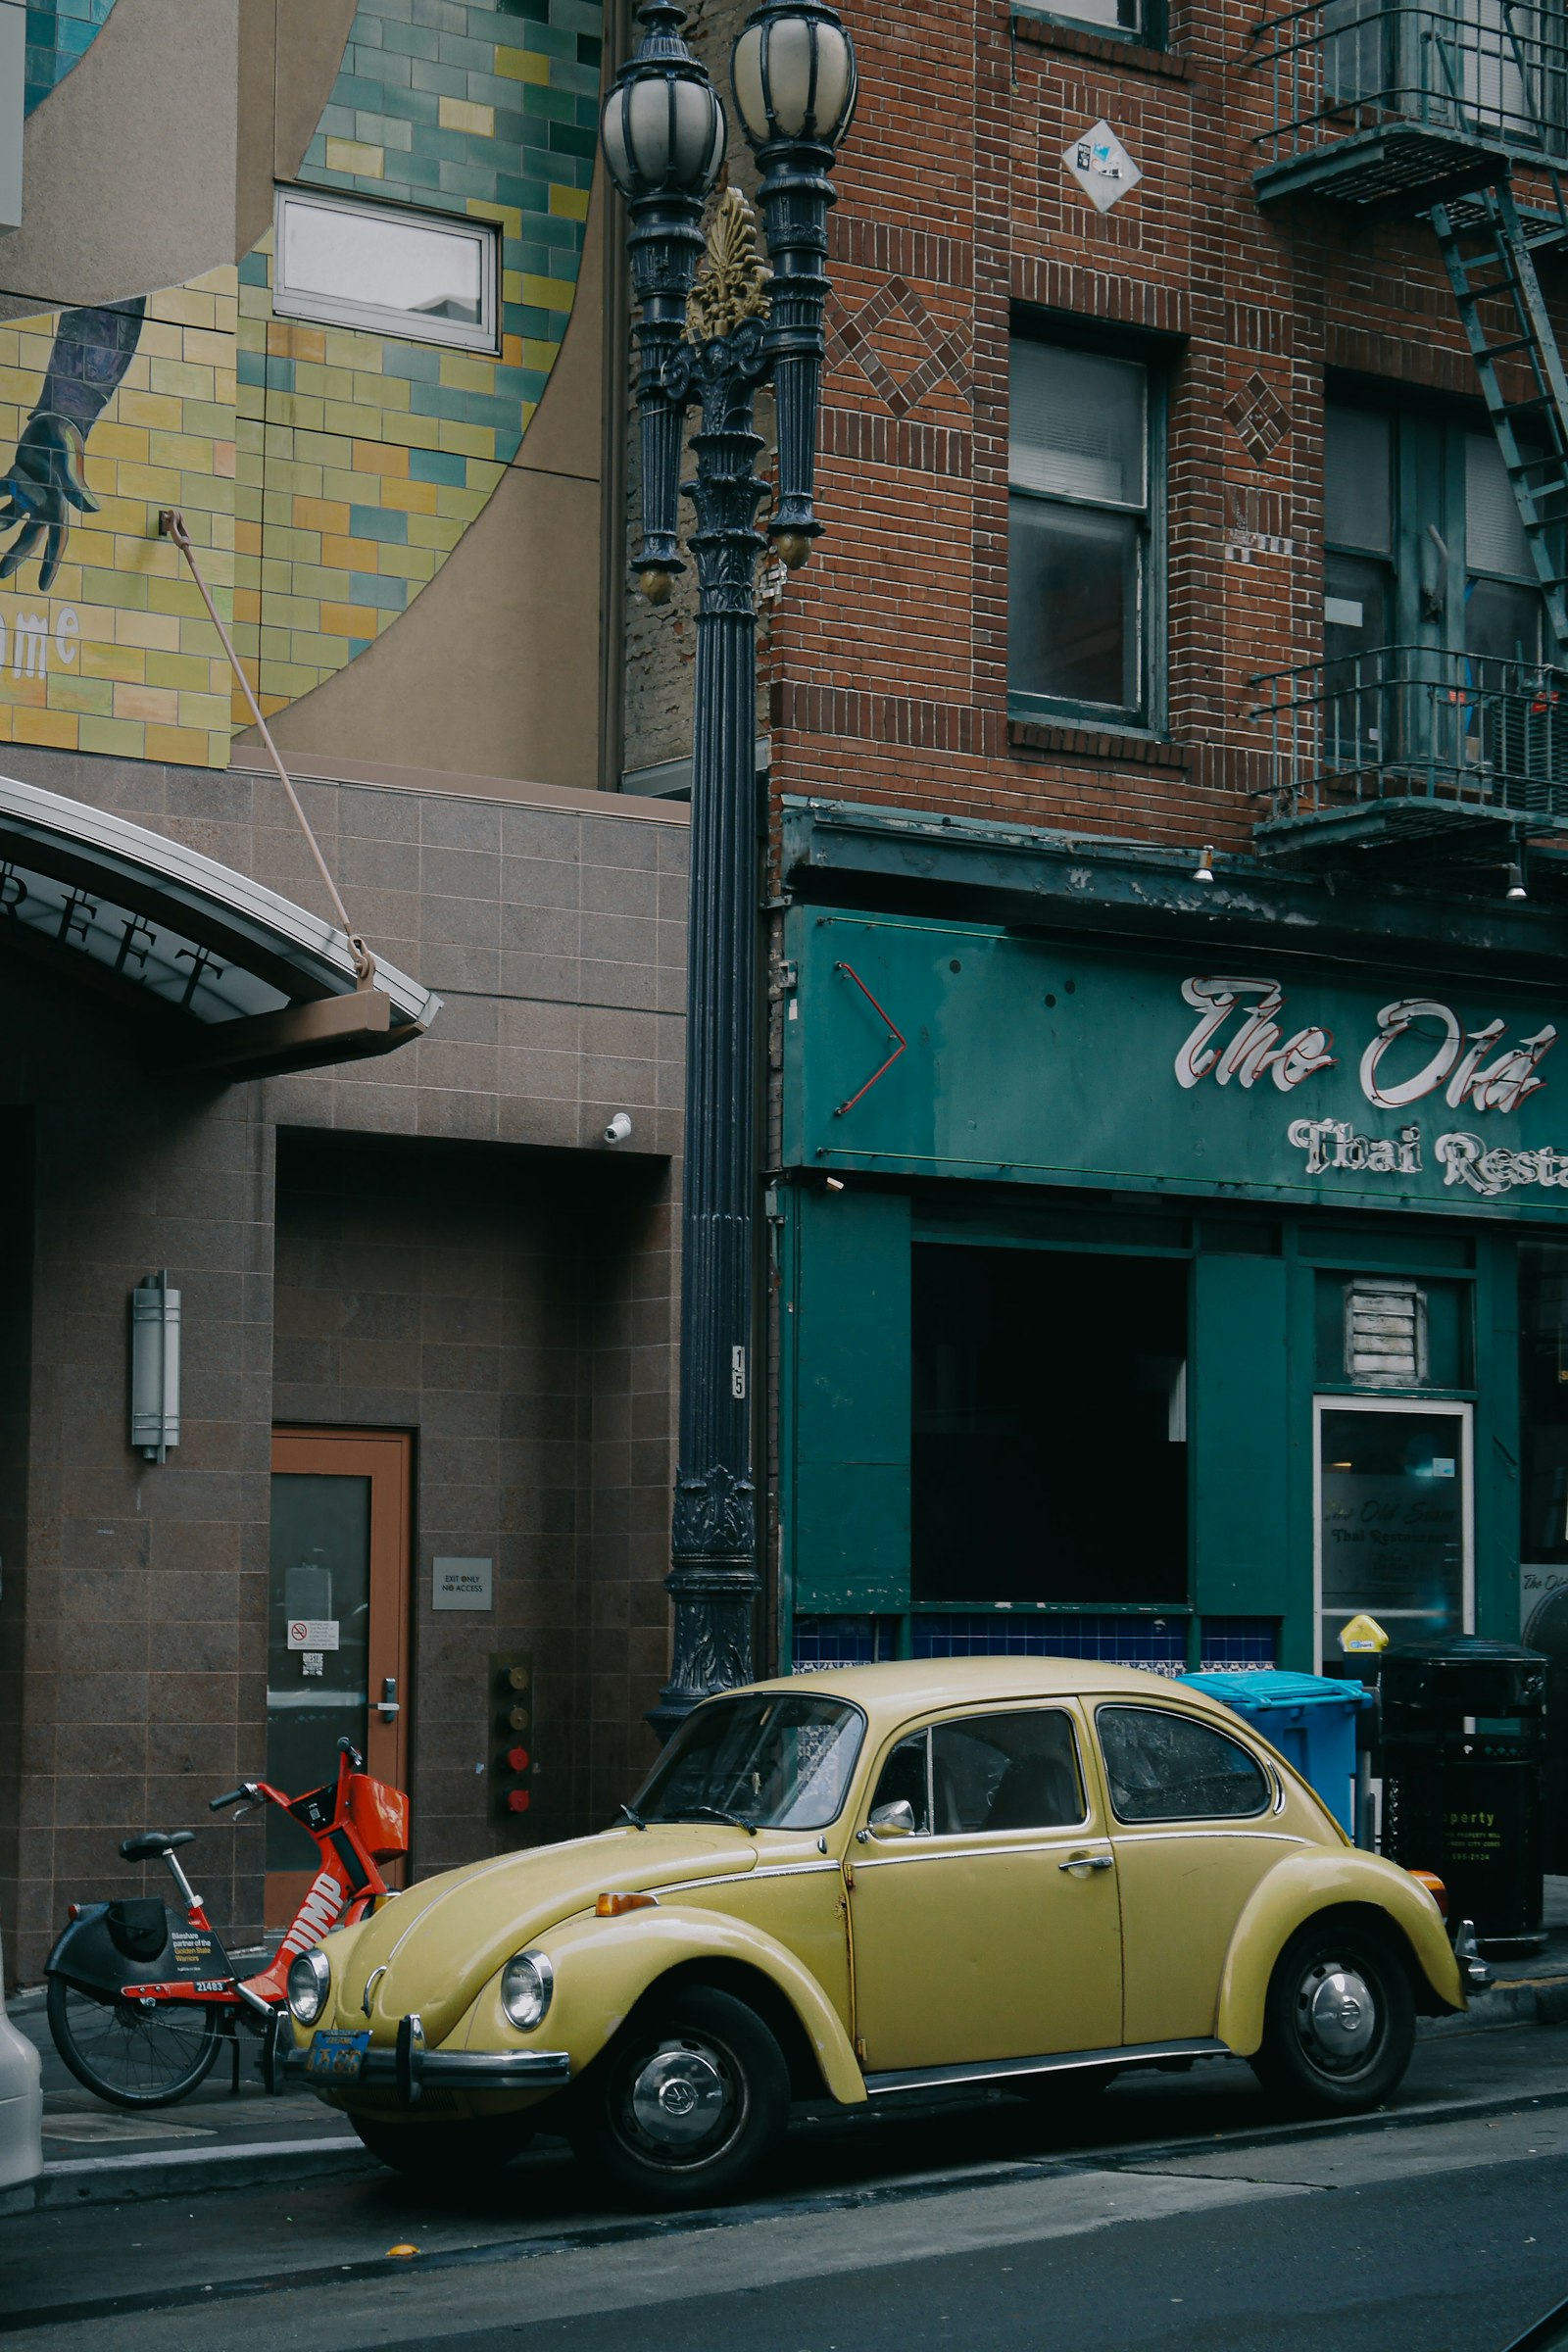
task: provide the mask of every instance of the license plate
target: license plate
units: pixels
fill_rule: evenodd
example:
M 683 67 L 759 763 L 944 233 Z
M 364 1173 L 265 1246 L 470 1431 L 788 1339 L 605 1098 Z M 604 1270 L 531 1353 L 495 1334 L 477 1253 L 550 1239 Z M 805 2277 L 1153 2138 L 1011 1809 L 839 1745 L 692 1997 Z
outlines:
M 339 2082 L 356 2082 L 362 2074 L 365 2055 L 369 2045 L 370 2035 L 368 2032 L 322 2031 L 314 2036 L 307 2058 L 305 2072 L 308 2080 Z

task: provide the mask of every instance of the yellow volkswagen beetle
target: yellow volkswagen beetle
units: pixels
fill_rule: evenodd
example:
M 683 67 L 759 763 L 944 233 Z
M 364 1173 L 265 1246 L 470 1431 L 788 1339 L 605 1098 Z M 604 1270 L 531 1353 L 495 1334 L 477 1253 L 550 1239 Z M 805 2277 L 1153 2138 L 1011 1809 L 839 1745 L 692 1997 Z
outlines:
M 624 2187 L 655 2203 L 706 2199 L 739 2184 L 782 2134 L 792 2099 L 828 2097 L 848 2107 L 927 2085 L 1098 2083 L 1123 2068 L 1236 2053 L 1294 2103 L 1347 2113 L 1386 2099 L 1410 2060 L 1416 2015 L 1463 2008 L 1462 1973 L 1432 1891 L 1401 1869 L 1350 1845 L 1327 1808 L 1285 1760 L 1217 1701 L 1143 1672 L 1044 1658 L 978 1658 L 874 1666 L 766 1682 L 706 1700 L 682 1725 L 616 1827 L 577 1841 L 489 1860 L 429 1880 L 295 1961 L 289 1980 L 293 2049 L 282 2053 L 391 2166 L 443 2180 L 505 2163 L 545 2117 Z

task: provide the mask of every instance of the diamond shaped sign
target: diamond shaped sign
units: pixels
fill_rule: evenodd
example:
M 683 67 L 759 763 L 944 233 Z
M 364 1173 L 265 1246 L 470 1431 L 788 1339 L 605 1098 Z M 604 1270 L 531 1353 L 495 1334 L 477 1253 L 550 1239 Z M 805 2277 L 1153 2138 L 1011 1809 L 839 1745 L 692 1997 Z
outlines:
M 1090 130 L 1074 139 L 1061 157 L 1065 168 L 1100 213 L 1104 214 L 1142 181 L 1142 172 L 1108 123 L 1102 120 Z

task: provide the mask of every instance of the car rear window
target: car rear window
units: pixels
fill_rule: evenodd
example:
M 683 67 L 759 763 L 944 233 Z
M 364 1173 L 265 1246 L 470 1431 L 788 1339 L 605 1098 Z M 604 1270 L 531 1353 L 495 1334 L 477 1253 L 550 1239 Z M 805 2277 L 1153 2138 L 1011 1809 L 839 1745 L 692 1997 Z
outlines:
M 1096 1714 L 1113 1812 L 1122 1823 L 1251 1817 L 1266 1810 L 1271 1792 L 1262 1767 L 1235 1739 L 1191 1717 L 1156 1707 L 1102 1705 Z

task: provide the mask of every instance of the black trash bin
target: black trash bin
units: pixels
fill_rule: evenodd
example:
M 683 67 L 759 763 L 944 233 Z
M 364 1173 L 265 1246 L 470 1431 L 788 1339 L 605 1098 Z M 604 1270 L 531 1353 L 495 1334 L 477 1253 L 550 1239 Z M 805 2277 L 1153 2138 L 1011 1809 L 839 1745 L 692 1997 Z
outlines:
M 1406 1868 L 1432 1870 L 1445 1882 L 1453 1916 L 1471 1919 L 1481 1942 L 1520 1944 L 1542 1940 L 1544 1933 L 1544 1779 L 1548 1660 L 1523 1645 L 1460 1637 L 1388 1649 L 1381 1657 L 1379 1677 L 1379 1760 L 1383 1782 L 1383 1852 Z

